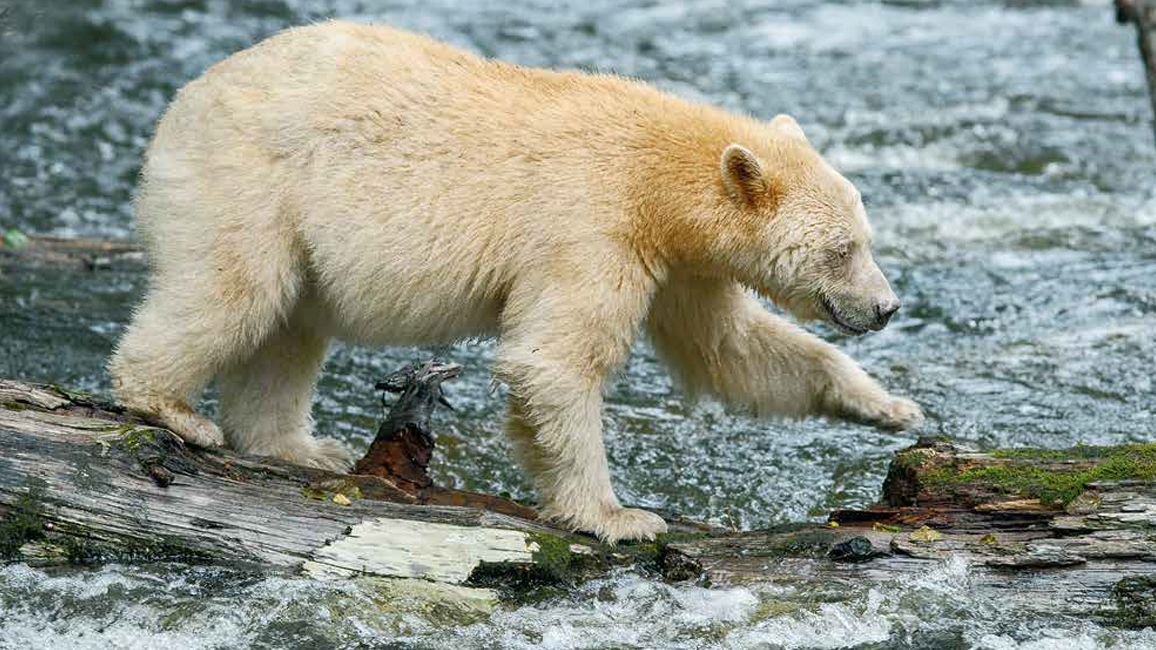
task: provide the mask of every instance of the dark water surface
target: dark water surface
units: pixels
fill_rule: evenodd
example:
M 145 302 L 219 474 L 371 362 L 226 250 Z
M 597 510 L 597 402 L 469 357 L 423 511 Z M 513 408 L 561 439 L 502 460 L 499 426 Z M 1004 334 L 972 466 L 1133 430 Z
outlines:
M 268 0 L 0 0 L 0 160 L 0 230 L 106 239 L 131 237 L 130 195 L 152 124 L 176 89 L 219 59 L 288 26 L 334 16 L 415 28 L 479 52 L 524 64 L 614 71 L 650 81 L 672 92 L 768 118 L 781 111 L 796 115 L 817 147 L 861 187 L 876 231 L 877 256 L 905 304 L 888 330 L 859 339 L 832 338 L 894 391 L 915 397 L 929 415 L 923 433 L 941 432 L 979 446 L 1109 444 L 1153 439 L 1156 425 L 1152 363 L 1156 357 L 1156 158 L 1133 32 L 1115 25 L 1108 2 L 645 2 L 638 0 L 485 3 Z M 966 567 L 947 565 L 923 579 L 773 616 L 765 606 L 779 587 L 714 590 L 666 586 L 627 574 L 597 583 L 572 598 L 504 612 L 466 627 L 424 616 L 382 612 L 358 586 L 254 576 L 226 567 L 125 567 L 49 572 L 18 565 L 0 568 L 0 648 L 293 647 L 412 647 L 1057 648 L 1156 647 L 1156 634 L 1105 630 L 1087 622 L 1027 615 L 968 600 Z M 916 437 L 828 421 L 758 422 L 682 400 L 644 341 L 607 397 L 606 438 L 617 487 L 623 500 L 743 528 L 820 516 L 832 507 L 861 506 L 874 500 L 890 454 Z M 106 390 L 102 363 L 144 285 L 133 272 L 13 268 L 0 275 L 0 375 Z M 437 478 L 453 486 L 530 496 L 501 436 L 502 393 L 490 391 L 490 343 L 471 343 L 438 352 L 466 365 L 466 375 L 449 388 L 458 412 L 441 417 Z M 371 386 L 382 375 L 431 350 L 334 347 L 315 407 L 320 430 L 360 446 L 367 444 L 381 408 Z

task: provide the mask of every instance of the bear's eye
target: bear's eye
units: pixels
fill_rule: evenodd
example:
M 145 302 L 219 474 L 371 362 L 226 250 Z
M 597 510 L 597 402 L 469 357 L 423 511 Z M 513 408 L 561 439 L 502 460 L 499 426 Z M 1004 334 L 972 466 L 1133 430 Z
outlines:
M 846 243 L 842 243 L 837 247 L 836 252 L 839 257 L 844 259 L 849 256 L 850 249 L 850 245 Z

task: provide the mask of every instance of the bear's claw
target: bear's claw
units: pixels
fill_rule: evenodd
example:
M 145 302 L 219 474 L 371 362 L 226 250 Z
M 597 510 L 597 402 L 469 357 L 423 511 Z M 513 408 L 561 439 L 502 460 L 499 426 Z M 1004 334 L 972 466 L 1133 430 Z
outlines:
M 578 516 L 553 513 L 547 508 L 540 513 L 542 518 L 573 530 L 591 533 L 607 544 L 613 544 L 623 540 L 654 540 L 656 535 L 667 532 L 668 528 L 666 522 L 656 514 L 640 509 L 615 507 L 600 509 L 598 516 Z
M 316 442 L 313 452 L 304 463 L 318 468 L 339 472 L 348 472 L 353 466 L 355 459 L 352 452 L 337 440 L 329 438 L 318 438 Z
M 917 427 L 923 423 L 924 417 L 920 407 L 912 400 L 900 397 L 891 397 L 889 403 L 885 406 L 880 415 L 875 421 L 877 425 L 887 429 L 902 430 Z
M 218 426 L 206 418 L 185 407 L 169 407 L 158 410 L 156 416 L 148 419 L 156 421 L 174 433 L 187 444 L 206 448 L 225 447 L 226 443 L 223 433 Z

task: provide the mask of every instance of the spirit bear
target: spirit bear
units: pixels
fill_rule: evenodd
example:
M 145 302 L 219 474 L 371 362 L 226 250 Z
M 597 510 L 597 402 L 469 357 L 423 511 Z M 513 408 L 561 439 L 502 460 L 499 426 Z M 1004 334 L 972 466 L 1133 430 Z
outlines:
M 476 337 L 497 337 L 496 376 L 510 388 L 507 428 L 515 450 L 539 492 L 543 517 L 609 540 L 650 538 L 667 528 L 658 515 L 621 506 L 612 488 L 601 433 L 602 388 L 643 330 L 689 393 L 710 393 L 733 406 L 759 414 L 839 416 L 896 429 L 913 426 L 923 418 L 915 402 L 890 395 L 843 352 L 761 307 L 760 294 L 799 319 L 823 319 L 850 335 L 883 328 L 900 304 L 871 256 L 871 232 L 858 191 L 817 154 L 794 119 L 783 115 L 765 122 L 682 100 L 617 76 L 531 69 L 484 59 L 420 35 L 383 27 L 330 22 L 285 31 L 216 65 L 181 90 L 160 121 L 146 155 L 136 202 L 137 223 L 151 263 L 151 285 L 109 364 L 117 397 L 127 406 L 150 415 L 189 442 L 337 470 L 348 468 L 352 457 L 339 443 L 312 437 L 311 399 L 329 338 L 371 345 L 433 345 Z M 220 388 L 220 427 L 193 410 L 204 386 L 215 378 Z

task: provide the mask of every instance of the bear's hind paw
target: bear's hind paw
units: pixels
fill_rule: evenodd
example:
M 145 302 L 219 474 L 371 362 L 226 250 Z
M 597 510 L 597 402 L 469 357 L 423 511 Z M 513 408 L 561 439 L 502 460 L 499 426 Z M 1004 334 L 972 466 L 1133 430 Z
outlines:
M 223 433 L 218 426 L 206 418 L 185 407 L 171 407 L 160 410 L 155 419 L 182 439 L 185 443 L 205 448 L 224 447 L 226 443 Z
M 654 540 L 657 534 L 667 532 L 668 527 L 665 521 L 657 515 L 642 509 L 626 508 L 621 508 L 614 511 L 596 526 L 595 534 L 606 543 L 613 544 L 620 540 Z
M 287 454 L 279 454 L 283 459 L 296 464 L 341 473 L 346 473 L 354 466 L 354 454 L 339 441 L 329 438 L 318 438 L 310 440 L 308 444 Z

